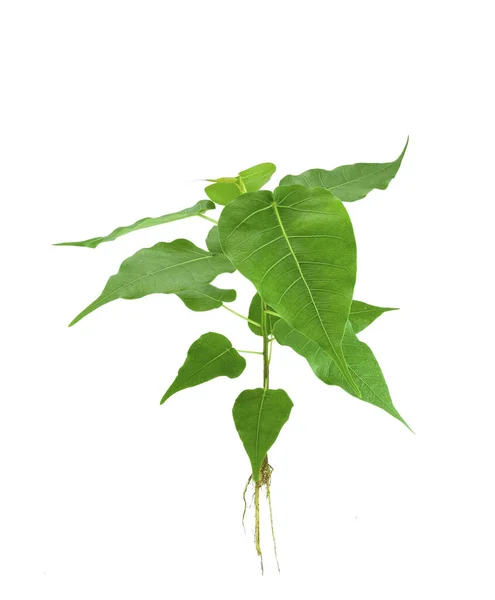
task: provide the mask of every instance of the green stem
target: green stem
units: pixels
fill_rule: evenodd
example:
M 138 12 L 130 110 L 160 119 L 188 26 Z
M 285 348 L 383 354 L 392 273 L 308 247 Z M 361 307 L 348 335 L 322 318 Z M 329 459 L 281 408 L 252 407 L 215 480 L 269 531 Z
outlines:
M 247 190 L 243 181 L 241 177 L 239 177 L 237 182 L 236 183 L 242 194 L 248 193 L 247 192 Z
M 217 225 L 218 225 L 218 221 L 209 217 L 206 216 L 202 214 L 198 214 L 199 217 L 209 221 Z
M 237 350 L 237 352 L 242 353 L 255 354 L 259 355 L 263 355 L 263 352 L 247 350 Z
M 222 307 L 239 317 L 247 321 L 256 326 L 261 327 L 261 324 L 246 317 L 235 311 L 229 307 L 222 303 Z
M 271 310 L 266 309 L 263 311 L 267 314 L 270 314 L 280 318 L 280 315 L 277 313 Z

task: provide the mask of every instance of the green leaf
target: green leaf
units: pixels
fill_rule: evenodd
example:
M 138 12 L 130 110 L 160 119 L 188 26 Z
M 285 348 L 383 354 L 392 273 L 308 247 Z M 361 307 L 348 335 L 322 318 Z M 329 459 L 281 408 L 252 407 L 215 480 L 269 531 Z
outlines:
M 352 303 L 349 318 L 353 331 L 357 334 L 366 328 L 382 314 L 385 312 L 399 310 L 396 308 L 386 308 L 374 306 L 363 302 L 354 300 Z
M 104 242 L 112 241 L 123 235 L 142 229 L 202 214 L 207 211 L 215 208 L 214 203 L 209 200 L 201 200 L 192 207 L 173 213 L 154 218 L 144 218 L 131 225 L 117 228 L 113 232 L 106 236 L 92 238 L 84 241 L 74 242 L 68 242 L 53 244 L 56 246 L 78 246 L 82 247 L 95 248 L 100 244 Z
M 253 298 L 250 305 L 249 309 L 248 318 L 256 323 L 262 323 L 261 304 L 261 298 L 257 292 Z M 266 314 L 267 331 L 267 335 L 271 335 L 273 331 L 273 326 L 277 319 L 279 318 L 271 314 Z M 248 321 L 248 325 L 252 332 L 259 336 L 263 336 L 262 332 L 261 327 L 253 323 Z
M 236 400 L 233 409 L 233 416 L 235 425 L 251 463 L 253 480 L 258 481 L 261 465 L 268 451 L 277 438 L 283 426 L 288 420 L 293 404 L 284 390 L 272 390 L 260 388 L 256 389 L 243 391 Z
M 262 163 L 239 173 L 239 177 L 244 187 L 246 192 L 254 192 L 260 190 L 272 177 L 276 170 L 276 166 L 272 163 Z
M 276 169 L 274 163 L 263 163 L 240 172 L 236 177 L 215 179 L 213 184 L 206 187 L 205 192 L 210 199 L 217 204 L 225 205 L 245 193 L 257 191 L 270 180 Z
M 228 259 L 222 254 L 212 254 L 196 246 L 188 240 L 179 239 L 169 243 L 161 242 L 150 248 L 142 249 L 122 263 L 117 274 L 110 277 L 101 295 L 84 310 L 71 322 L 70 327 L 96 309 L 118 298 L 129 299 L 135 299 L 154 293 L 178 293 L 193 289 L 202 284 L 211 282 L 217 275 L 234 270 Z
M 204 191 L 209 198 L 215 203 L 221 205 L 225 205 L 242 194 L 243 193 L 240 187 L 235 183 L 229 183 L 217 182 L 206 187 Z
M 408 426 L 393 405 L 387 385 L 379 365 L 370 348 L 358 339 L 349 323 L 346 328 L 342 346 L 347 363 L 356 383 L 359 387 L 361 399 L 381 408 Z M 353 396 L 359 397 L 343 377 L 340 370 L 330 356 L 317 345 L 302 334 L 280 319 L 274 326 L 274 336 L 279 343 L 290 347 L 306 359 L 317 377 L 329 385 L 337 385 Z
M 327 190 L 298 186 L 277 187 L 274 193 L 262 191 L 245 195 L 229 204 L 222 212 L 219 223 L 219 230 L 222 248 L 235 267 L 254 284 L 258 292 L 268 305 L 293 327 L 321 346 L 336 362 L 350 384 L 359 392 L 346 365 L 341 344 L 350 309 L 356 274 L 356 248 L 351 222 L 341 201 Z
M 223 302 L 233 302 L 236 298 L 236 291 L 232 289 L 224 289 L 218 288 L 210 284 L 203 284 L 192 289 L 187 290 L 183 292 L 178 292 L 177 295 L 184 303 L 188 308 L 194 311 L 206 311 L 218 308 L 222 306 Z
M 218 230 L 218 226 L 214 225 L 210 230 L 207 236 L 206 240 L 206 244 L 209 251 L 213 254 L 217 254 L 223 253 L 222 248 L 220 242 Z
M 232 346 L 231 342 L 221 334 L 211 332 L 203 335 L 190 346 L 186 359 L 176 378 L 164 395 L 161 401 L 161 405 L 171 396 L 181 390 L 199 385 L 220 376 L 226 376 L 232 379 L 241 375 L 245 368 L 247 362 Z
M 312 187 L 320 187 L 329 190 L 343 201 L 352 202 L 363 198 L 373 189 L 385 190 L 398 171 L 407 148 L 409 138 L 402 152 L 395 161 L 387 163 L 359 163 L 341 166 L 330 171 L 322 169 L 311 169 L 298 175 L 288 175 L 281 180 L 280 185 L 292 185 L 297 184 Z

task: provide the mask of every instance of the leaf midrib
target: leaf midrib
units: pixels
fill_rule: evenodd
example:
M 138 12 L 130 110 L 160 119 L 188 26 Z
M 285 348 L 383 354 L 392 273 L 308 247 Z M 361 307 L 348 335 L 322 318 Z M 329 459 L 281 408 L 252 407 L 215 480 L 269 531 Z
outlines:
M 259 439 L 260 424 L 261 420 L 261 415 L 263 410 L 263 406 L 265 398 L 267 392 L 267 388 L 263 388 L 262 398 L 261 399 L 259 411 L 256 431 L 255 454 L 255 463 L 257 466 L 258 462 Z
M 300 273 L 301 279 L 304 283 L 310 297 L 322 329 L 332 349 L 336 356 L 336 361 L 340 363 L 337 353 L 333 344 L 329 337 L 320 315 L 319 311 L 307 282 L 304 276 L 302 269 L 296 256 L 291 245 L 290 241 L 280 217 L 277 206 L 275 202 L 273 202 L 272 205 L 280 227 L 289 249 L 293 257 L 297 267 Z
M 129 285 L 133 285 L 147 277 L 153 276 L 153 277 L 163 272 L 173 268 L 178 267 L 198 261 L 213 258 L 210 256 L 202 256 L 202 257 L 179 263 L 172 265 L 166 267 L 150 273 L 148 273 L 132 281 L 128 282 L 117 288 L 110 293 L 105 296 L 100 298 L 99 301 L 100 303 Z
M 365 178 L 376 174 L 381 172 L 385 170 L 395 163 L 397 161 L 392 161 L 394 162 L 387 163 L 383 166 L 375 171 L 373 171 L 365 175 L 349 180 L 348 180 L 344 170 L 345 166 L 341 167 L 343 173 L 347 180 L 345 183 L 334 186 L 326 189 L 332 190 L 347 186 L 352 184 Z

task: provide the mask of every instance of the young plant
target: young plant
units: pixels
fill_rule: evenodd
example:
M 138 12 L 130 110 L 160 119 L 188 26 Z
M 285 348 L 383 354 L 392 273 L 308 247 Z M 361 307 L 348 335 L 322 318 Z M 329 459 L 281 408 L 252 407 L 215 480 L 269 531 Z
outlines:
M 223 308 L 244 319 L 253 333 L 262 338 L 261 350 L 237 350 L 223 334 L 209 331 L 193 342 L 177 375 L 161 399 L 161 404 L 178 392 L 221 376 L 236 378 L 245 370 L 246 362 L 241 354 L 262 355 L 262 384 L 259 388 L 242 391 L 233 404 L 233 420 L 251 464 L 251 472 L 244 493 L 244 503 L 249 484 L 253 486 L 255 513 L 255 546 L 263 567 L 260 539 L 260 493 L 263 488 L 267 497 L 275 551 L 270 489 L 272 469 L 267 454 L 290 415 L 293 404 L 285 390 L 270 387 L 270 364 L 274 342 L 287 346 L 306 359 L 316 376 L 328 385 L 337 385 L 353 396 L 379 407 L 407 425 L 393 405 L 383 374 L 370 348 L 356 336 L 383 313 L 396 309 L 376 307 L 353 298 L 356 275 L 356 246 L 351 221 L 343 203 L 363 199 L 372 189 L 385 189 L 399 170 L 408 144 L 394 162 L 380 164 L 364 163 L 342 166 L 333 170 L 315 169 L 284 177 L 273 191 L 260 190 L 276 172 L 273 163 L 264 163 L 240 172 L 237 176 L 210 180 L 205 190 L 209 200 L 201 200 L 192 207 L 160 217 L 142 219 L 130 226 L 118 228 L 108 235 L 77 242 L 58 244 L 93 248 L 136 230 L 194 216 L 215 223 L 206 236 L 206 250 L 185 239 L 159 243 L 140 250 L 123 262 L 118 272 L 110 277 L 100 296 L 74 318 L 73 325 L 98 308 L 117 299 L 137 299 L 152 293 L 175 294 L 194 312 Z M 256 290 L 247 316 L 240 315 L 225 304 L 236 299 L 235 289 L 219 289 L 211 283 L 220 274 L 237 270 L 251 282 Z M 224 207 L 217 221 L 203 214 L 217 205 Z

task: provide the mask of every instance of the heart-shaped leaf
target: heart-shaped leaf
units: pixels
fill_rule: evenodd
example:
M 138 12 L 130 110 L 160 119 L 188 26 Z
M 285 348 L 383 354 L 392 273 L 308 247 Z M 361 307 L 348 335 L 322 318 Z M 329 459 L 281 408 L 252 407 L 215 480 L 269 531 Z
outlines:
M 226 376 L 230 378 L 236 378 L 244 371 L 246 364 L 245 360 L 232 346 L 231 342 L 221 334 L 211 332 L 203 335 L 190 346 L 186 359 L 176 378 L 164 395 L 161 401 L 161 405 L 171 396 L 181 390 L 199 385 L 220 376 Z
M 245 193 L 257 191 L 262 187 L 270 180 L 276 169 L 274 163 L 262 163 L 240 172 L 236 177 L 215 179 L 213 184 L 206 187 L 205 192 L 210 199 L 217 204 L 225 205 Z
M 249 458 L 252 468 L 252 476 L 255 481 L 259 479 L 261 465 L 268 451 L 277 438 L 283 426 L 288 421 L 293 404 L 286 392 L 280 389 L 274 390 L 258 388 L 256 389 L 243 391 L 236 400 L 233 409 L 233 416 L 236 428 Z
M 116 229 L 111 233 L 106 236 L 92 238 L 87 240 L 76 242 L 68 242 L 53 244 L 56 246 L 77 246 L 82 247 L 95 248 L 100 244 L 104 242 L 112 241 L 123 235 L 142 229 L 194 216 L 200 215 L 207 211 L 215 208 L 215 204 L 209 200 L 201 200 L 192 207 L 181 210 L 177 212 L 154 218 L 144 218 L 129 226 L 120 227 Z
M 235 267 L 254 284 L 258 292 L 269 306 L 293 327 L 323 348 L 335 361 L 349 383 L 359 396 L 359 391 L 345 362 L 341 344 L 350 309 L 356 274 L 356 248 L 352 226 L 347 211 L 339 199 L 326 190 L 299 186 L 282 186 L 273 192 L 262 191 L 246 195 L 230 203 L 222 212 L 219 222 L 219 230 L 222 248 Z
M 232 289 L 222 289 L 210 284 L 203 284 L 183 292 L 178 292 L 177 295 L 184 303 L 188 308 L 194 311 L 206 311 L 218 308 L 222 306 L 223 302 L 233 302 L 236 298 L 236 291 Z
M 407 148 L 408 140 L 398 159 L 388 163 L 359 163 L 341 166 L 329 171 L 322 169 L 310 169 L 298 175 L 287 175 L 281 180 L 280 185 L 292 185 L 297 184 L 312 187 L 319 187 L 329 190 L 343 201 L 352 202 L 363 198 L 373 189 L 385 190 L 398 171 Z
M 161 242 L 150 248 L 142 249 L 122 263 L 118 272 L 110 277 L 101 295 L 84 310 L 71 322 L 71 326 L 96 309 L 118 298 L 129 299 L 134 299 L 155 293 L 178 293 L 193 289 L 201 284 L 211 282 L 218 274 L 235 271 L 230 262 L 223 254 L 212 254 L 196 246 L 190 241 L 183 239 L 179 239 L 169 243 Z
M 408 426 L 393 405 L 387 385 L 379 365 L 370 348 L 358 339 L 349 323 L 346 328 L 342 345 L 345 357 L 350 370 L 360 390 L 360 398 L 381 408 Z M 358 396 L 342 375 L 340 370 L 332 359 L 319 346 L 297 331 L 280 318 L 274 326 L 274 336 L 279 343 L 290 347 L 306 359 L 318 378 L 329 385 L 337 385 L 353 396 Z

